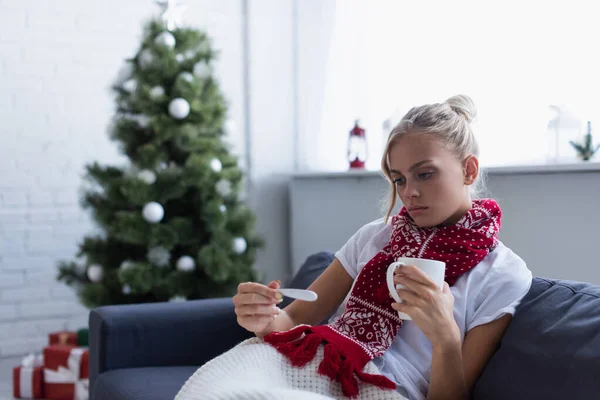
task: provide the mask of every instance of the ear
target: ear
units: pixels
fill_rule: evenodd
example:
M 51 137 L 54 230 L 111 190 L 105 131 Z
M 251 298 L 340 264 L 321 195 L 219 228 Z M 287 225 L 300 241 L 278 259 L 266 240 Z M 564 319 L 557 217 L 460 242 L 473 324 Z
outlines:
M 463 162 L 463 169 L 464 181 L 465 185 L 472 185 L 476 180 L 478 176 L 479 172 L 479 163 L 477 157 L 474 155 L 469 155 Z

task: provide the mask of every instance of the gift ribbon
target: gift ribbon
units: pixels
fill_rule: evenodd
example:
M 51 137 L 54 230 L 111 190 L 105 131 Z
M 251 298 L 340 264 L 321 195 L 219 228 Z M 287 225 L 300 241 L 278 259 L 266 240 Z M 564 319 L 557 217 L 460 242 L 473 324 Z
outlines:
M 87 400 L 88 393 L 89 379 L 79 379 L 81 363 L 81 359 L 85 351 L 83 348 L 72 348 L 67 361 L 67 367 L 59 366 L 57 370 L 44 369 L 44 379 L 45 383 L 73 383 L 75 388 L 74 400 Z
M 33 376 L 35 367 L 43 365 L 43 355 L 36 356 L 32 353 L 23 358 L 21 362 L 21 367 L 19 373 L 19 390 L 21 398 L 33 398 Z

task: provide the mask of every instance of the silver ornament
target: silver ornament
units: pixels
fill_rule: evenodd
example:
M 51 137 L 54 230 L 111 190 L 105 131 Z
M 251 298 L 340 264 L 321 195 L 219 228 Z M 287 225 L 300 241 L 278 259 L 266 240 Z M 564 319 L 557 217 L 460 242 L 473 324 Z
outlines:
M 232 186 L 231 182 L 225 179 L 221 179 L 216 183 L 215 188 L 217 192 L 220 196 L 226 197 L 232 194 Z
M 102 280 L 103 278 L 103 267 L 97 264 L 93 264 L 88 267 L 87 271 L 87 275 L 90 281 L 96 283 Z
M 187 7 L 178 0 L 156 0 L 156 2 L 162 9 L 161 18 L 163 22 L 169 31 L 172 31 L 181 26 L 182 18 L 183 13 Z
M 202 61 L 195 64 L 193 70 L 194 75 L 195 75 L 200 78 L 206 78 L 210 76 L 212 71 L 211 70 L 210 66 L 208 66 L 204 61 L 203 63 Z
M 150 91 L 150 95 L 152 99 L 157 99 L 163 96 L 164 96 L 165 92 L 164 88 L 160 86 L 154 86 Z
M 193 258 L 189 256 L 182 256 L 177 260 L 176 265 L 177 270 L 178 270 L 182 272 L 190 272 L 194 270 L 195 268 L 195 262 Z
M 247 248 L 247 244 L 246 240 L 242 237 L 238 237 L 234 239 L 233 240 L 232 247 L 235 253 L 240 254 L 244 253 L 245 252 Z
M 219 206 L 219 210 L 223 213 L 225 213 L 227 211 L 227 207 L 226 206 L 222 204 L 222 205 Z
M 129 285 L 124 285 L 122 288 L 122 293 L 126 295 L 132 294 L 131 293 L 132 289 L 131 288 Z
M 154 265 L 159 267 L 163 267 L 168 266 L 171 256 L 168 250 L 161 246 L 157 246 L 149 249 L 147 253 L 147 257 L 150 262 Z
M 120 270 L 124 271 L 133 267 L 134 265 L 134 263 L 133 262 L 129 260 L 124 260 L 120 265 Z
M 184 54 L 185 59 L 188 60 L 193 59 L 196 55 L 196 53 L 195 52 L 191 50 L 187 50 Z
M 180 78 L 188 82 L 192 82 L 194 80 L 194 76 L 189 72 L 185 71 L 187 72 L 183 72 L 179 75 L 179 79 Z
M 147 67 L 154 61 L 154 57 L 152 53 L 147 49 L 144 49 L 140 54 L 138 58 L 139 65 L 143 68 Z
M 158 35 L 156 37 L 154 41 L 156 45 L 163 47 L 169 48 L 170 49 L 174 49 L 176 45 L 176 40 L 173 34 L 169 32 L 165 31 L 166 32 L 162 32 Z
M 126 92 L 131 93 L 135 92 L 137 88 L 137 81 L 136 83 L 135 79 L 129 79 L 123 83 L 122 87 Z
M 145 115 L 133 115 L 131 119 L 135 120 L 138 124 L 139 126 L 143 128 L 147 128 L 148 124 L 151 118 Z
M 180 98 L 175 98 L 170 102 L 169 107 L 169 112 L 172 117 L 176 119 L 182 119 L 186 118 L 189 114 L 190 110 L 190 106 L 186 99 Z
M 147 170 L 141 170 L 137 175 L 138 178 L 146 183 L 151 185 L 151 184 L 155 183 L 156 179 L 156 175 L 153 171 Z
M 213 171 L 217 173 L 221 172 L 222 168 L 222 164 L 220 160 L 215 158 L 210 161 L 210 166 Z
M 150 202 L 145 205 L 142 211 L 143 218 L 148 222 L 153 223 L 157 223 L 161 221 L 164 215 L 164 210 L 161 204 L 154 202 Z
M 175 56 L 177 62 L 180 63 L 184 61 L 185 61 L 185 56 L 183 54 L 179 53 Z

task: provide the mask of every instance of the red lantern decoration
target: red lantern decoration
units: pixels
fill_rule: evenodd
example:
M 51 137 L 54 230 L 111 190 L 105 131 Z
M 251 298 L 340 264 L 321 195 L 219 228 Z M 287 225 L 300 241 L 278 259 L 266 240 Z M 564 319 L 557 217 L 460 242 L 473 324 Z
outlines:
M 350 169 L 364 169 L 366 164 L 367 156 L 367 144 L 365 134 L 365 130 L 358 125 L 359 120 L 356 120 L 353 129 L 350 131 L 348 145 L 348 158 Z

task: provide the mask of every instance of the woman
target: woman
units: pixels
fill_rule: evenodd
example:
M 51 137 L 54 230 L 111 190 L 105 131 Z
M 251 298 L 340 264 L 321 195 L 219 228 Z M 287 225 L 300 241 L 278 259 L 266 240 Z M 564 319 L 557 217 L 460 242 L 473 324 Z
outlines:
M 243 367 L 256 359 L 268 370 L 228 368 L 225 375 L 214 379 L 231 392 L 234 382 L 246 382 L 254 395 L 277 393 L 286 398 L 302 391 L 326 398 L 461 399 L 467 396 L 495 350 L 517 306 L 530 287 L 532 275 L 522 260 L 498 240 L 502 211 L 493 199 L 475 199 L 480 179 L 477 144 L 470 125 L 476 111 L 470 97 L 459 95 L 439 103 L 412 108 L 391 132 L 382 161 L 382 169 L 390 184 L 390 205 L 386 217 L 365 225 L 337 252 L 334 261 L 309 288 L 319 294 L 316 302 L 295 301 L 281 311 L 276 305 L 282 301 L 278 281 L 267 284 L 242 283 L 233 301 L 239 324 L 257 336 L 202 367 L 183 388 L 180 399 L 207 384 L 211 369 L 220 370 L 226 357 L 238 357 L 236 365 Z M 385 270 L 398 256 L 436 259 L 447 263 L 443 290 L 415 266 L 402 266 L 395 271 L 394 282 L 405 286 L 397 292 L 403 303 L 396 303 L 385 290 Z M 402 210 L 390 219 L 397 197 L 403 202 Z M 314 326 L 335 311 L 335 315 L 327 326 Z M 412 320 L 400 320 L 392 310 L 408 313 Z M 223 398 L 224 389 L 213 398 Z

